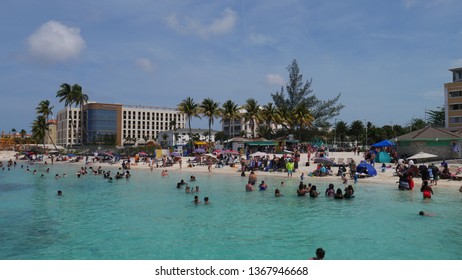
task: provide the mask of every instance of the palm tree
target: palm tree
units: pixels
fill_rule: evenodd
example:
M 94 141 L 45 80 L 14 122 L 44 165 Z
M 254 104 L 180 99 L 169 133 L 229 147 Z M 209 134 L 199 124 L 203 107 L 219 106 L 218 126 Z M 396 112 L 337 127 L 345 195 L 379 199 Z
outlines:
M 36 140 L 38 142 L 36 143 L 42 142 L 45 148 L 45 144 L 44 140 L 47 128 L 46 119 L 42 115 L 38 115 L 37 117 L 32 124 L 32 138 Z
M 208 138 L 209 142 L 208 147 L 210 152 L 211 144 L 211 127 L 214 122 L 214 119 L 219 116 L 220 112 L 219 107 L 219 103 L 218 103 L 214 101 L 210 98 L 205 98 L 200 105 L 201 113 L 203 116 L 208 118 Z
M 70 117 L 72 125 L 74 131 L 74 135 L 78 135 L 75 126 L 72 115 L 71 109 L 73 105 L 80 106 L 80 124 L 81 130 L 80 132 L 81 136 L 80 141 L 83 146 L 83 140 L 84 136 L 83 129 L 83 105 L 88 102 L 88 96 L 82 92 L 82 87 L 77 84 L 71 86 L 67 83 L 63 83 L 57 93 L 56 97 L 60 97 L 59 102 L 65 102 L 65 106 L 69 107 Z M 71 143 L 72 144 L 72 138 Z
M 80 130 L 81 144 L 83 147 L 84 143 L 85 129 L 83 123 L 83 105 L 85 105 L 88 101 L 88 95 L 83 93 L 81 85 L 75 84 L 72 87 L 72 93 L 75 105 L 80 107 Z
M 185 114 L 188 121 L 189 129 L 189 133 L 190 149 L 192 153 L 193 148 L 192 141 L 192 135 L 191 120 L 194 116 L 200 118 L 199 113 L 199 106 L 198 104 L 194 102 L 193 98 L 189 97 L 188 97 L 182 101 L 178 106 L 178 110 L 182 113 Z
M 277 108 L 273 105 L 274 104 L 270 102 L 267 104 L 262 106 L 261 113 L 260 112 L 261 119 L 265 121 L 266 129 L 264 135 L 269 135 L 273 132 L 272 125 L 278 123 L 280 119 Z M 259 129 L 263 130 L 261 127 Z
M 257 126 L 260 119 L 260 108 L 258 104 L 258 101 L 253 98 L 249 98 L 246 102 L 243 107 L 246 111 L 243 115 L 244 118 L 247 123 L 248 121 L 252 132 L 252 138 L 255 138 L 255 127 Z
M 47 121 L 49 120 L 49 116 L 53 115 L 52 109 L 53 111 L 54 107 L 55 106 L 50 106 L 50 101 L 48 100 L 42 100 L 38 105 L 36 108 L 36 113 L 41 115 L 44 116 Z
M 175 120 L 173 120 L 169 122 L 169 130 L 175 130 L 176 132 L 177 128 L 177 121 Z
M 234 135 L 234 123 L 235 119 L 240 119 L 241 115 L 239 111 L 239 106 L 231 100 L 228 100 L 223 103 L 220 114 L 221 114 L 222 118 L 221 122 L 227 121 L 229 122 L 228 133 L 228 137 L 231 137 L 231 135 Z M 231 129 L 233 129 L 232 133 Z
M 312 123 L 314 119 L 310 113 L 307 106 L 303 103 L 299 103 L 296 107 L 293 113 L 293 117 L 299 128 L 299 139 L 301 142 L 302 138 L 302 131 L 304 127 L 309 125 L 312 124 Z
M 27 133 L 28 132 L 24 129 L 21 129 L 19 133 L 20 133 L 21 139 L 21 144 L 24 144 L 24 140 Z
M 49 116 L 54 114 L 53 113 L 52 111 L 54 107 L 55 106 L 50 106 L 50 101 L 48 100 L 42 100 L 38 105 L 36 108 L 36 113 L 43 116 L 45 119 L 47 125 L 46 129 L 46 133 L 48 136 L 55 149 L 57 149 L 52 137 L 51 137 L 50 133 L 47 133 L 49 130 L 48 124 Z
M 72 106 L 75 102 L 73 95 L 72 87 L 68 84 L 64 83 L 60 86 L 60 90 L 57 91 L 57 93 L 56 97 L 60 98 L 58 102 L 62 102 L 64 101 L 65 106 L 69 108 L 70 119 L 74 133 L 74 135 L 76 134 L 75 127 L 73 119 L 73 115 L 71 109 Z M 73 138 L 75 137 L 72 137 L 70 144 L 72 148 Z

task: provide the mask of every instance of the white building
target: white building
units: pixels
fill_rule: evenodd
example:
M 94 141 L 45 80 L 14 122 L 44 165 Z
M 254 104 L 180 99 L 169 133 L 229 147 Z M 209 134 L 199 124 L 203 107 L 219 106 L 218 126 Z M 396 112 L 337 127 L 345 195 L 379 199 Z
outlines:
M 186 117 L 178 109 L 163 107 L 139 106 L 116 104 L 112 104 L 89 102 L 83 106 L 83 122 L 84 144 L 103 143 L 107 144 L 109 139 L 111 144 L 118 145 L 143 143 L 150 140 L 160 140 L 159 134 L 163 131 L 168 130 L 174 127 L 179 128 L 184 128 Z M 66 147 L 72 145 L 81 145 L 80 136 L 82 130 L 80 127 L 80 108 L 65 108 L 57 113 L 57 140 L 58 144 Z

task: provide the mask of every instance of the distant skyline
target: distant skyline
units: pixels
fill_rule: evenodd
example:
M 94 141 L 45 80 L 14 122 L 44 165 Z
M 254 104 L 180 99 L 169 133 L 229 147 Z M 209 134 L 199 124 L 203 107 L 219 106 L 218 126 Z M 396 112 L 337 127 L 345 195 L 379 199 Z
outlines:
M 394 124 L 405 125 L 413 118 L 425 118 L 425 110 L 435 110 L 444 104 L 444 83 L 452 82 L 451 68 L 462 67 L 462 26 L 460 20 L 462 1 L 452 0 L 391 0 L 322 1 L 316 0 L 214 1 L 80 0 L 50 0 L 44 1 L 22 0 L 4 0 L 0 12 L 0 32 L 2 36 L 0 76 L 2 102 L 0 102 L 0 129 L 8 133 L 12 128 L 29 130 L 36 116 L 35 108 L 41 100 L 50 99 L 55 114 L 65 106 L 54 96 L 62 83 L 80 84 L 90 100 L 95 102 L 164 107 L 176 107 L 185 97 L 192 97 L 198 103 L 209 97 L 222 104 L 228 98 L 241 105 L 251 96 L 262 105 L 272 101 L 271 94 L 277 92 L 288 80 L 287 66 L 296 59 L 305 80 L 312 79 L 314 94 L 321 100 L 331 99 L 341 92 L 340 102 L 346 106 L 335 119 L 350 123 L 355 120 L 369 121 L 378 126 Z M 206 119 L 192 121 L 195 128 L 207 128 Z M 216 119 L 214 127 L 219 127 L 220 122 Z

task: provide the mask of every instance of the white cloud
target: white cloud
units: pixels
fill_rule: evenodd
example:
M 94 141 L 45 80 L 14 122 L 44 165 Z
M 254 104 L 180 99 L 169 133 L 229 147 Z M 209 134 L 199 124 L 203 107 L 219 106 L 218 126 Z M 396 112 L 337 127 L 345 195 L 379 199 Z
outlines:
M 255 34 L 253 33 L 249 35 L 249 39 L 252 45 L 263 45 L 272 44 L 276 42 L 277 41 L 273 38 L 272 37 L 261 34 Z
M 67 26 L 56 21 L 48 21 L 28 37 L 27 41 L 29 48 L 29 54 L 34 58 L 45 63 L 52 63 L 61 62 L 69 59 L 78 57 L 78 56 L 85 47 L 85 42 L 80 33 L 80 29 Z
M 185 34 L 193 34 L 197 35 L 201 37 L 205 37 L 221 35 L 229 33 L 233 30 L 237 20 L 237 16 L 235 12 L 231 9 L 227 8 L 223 13 L 222 17 L 217 19 L 213 20 L 210 24 L 206 25 L 197 20 L 192 19 L 187 17 L 184 18 L 184 23 L 180 22 L 175 14 L 170 15 L 167 19 L 167 24 L 172 28 L 178 32 Z
M 135 65 L 142 69 L 144 71 L 148 73 L 149 73 L 153 72 L 154 68 L 154 66 L 150 60 L 146 58 L 139 58 L 135 60 Z
M 277 74 L 267 74 L 266 76 L 266 80 L 268 84 L 273 85 L 284 85 L 285 82 L 283 77 L 281 75 Z

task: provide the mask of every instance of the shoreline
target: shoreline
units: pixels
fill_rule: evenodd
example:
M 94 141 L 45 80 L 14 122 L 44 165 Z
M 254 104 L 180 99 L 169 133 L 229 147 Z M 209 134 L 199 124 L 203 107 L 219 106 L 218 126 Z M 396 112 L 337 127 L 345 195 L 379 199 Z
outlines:
M 287 172 L 275 172 L 255 171 L 257 177 L 272 177 L 284 179 L 300 179 L 301 173 L 304 172 L 304 181 L 315 180 L 313 181 L 330 182 L 337 184 L 344 184 L 340 177 L 335 175 L 324 176 L 322 177 L 308 176 L 308 174 L 316 169 L 316 165 L 310 161 L 310 166 L 306 166 L 307 158 L 307 154 L 305 153 L 300 156 L 299 169 L 294 173 L 292 178 L 287 177 Z M 182 157 L 183 162 L 181 170 L 178 163 L 168 167 L 162 167 L 154 168 L 152 172 L 161 172 L 160 170 L 164 170 L 179 172 L 184 172 L 190 174 L 198 173 L 203 174 L 224 174 L 240 176 L 240 164 L 235 167 L 226 166 L 219 168 L 213 165 L 210 173 L 206 165 L 197 165 L 193 167 L 189 167 L 187 161 L 190 157 Z M 393 175 L 396 165 L 392 163 L 388 163 L 384 173 L 382 172 L 381 163 L 376 163 L 377 176 L 363 178 L 359 178 L 357 185 L 366 184 L 376 184 L 397 185 L 399 178 Z M 103 162 L 97 162 L 93 163 L 91 160 L 88 164 L 81 162 L 60 162 L 55 161 L 54 164 L 67 165 L 71 168 L 79 168 L 85 166 L 100 166 L 104 168 L 117 168 L 121 167 L 121 162 L 114 164 Z M 462 185 L 462 181 L 446 179 L 440 179 L 437 185 L 432 185 L 433 189 L 442 188 L 450 188 L 456 190 Z M 335 152 L 330 154 L 330 157 L 338 159 L 339 158 L 345 159 L 350 158 L 354 159 L 357 164 L 363 159 L 363 155 L 353 155 L 352 152 Z M 12 151 L 0 151 L 0 161 L 4 163 L 10 159 L 14 161 L 16 152 Z M 131 165 L 130 170 L 150 170 L 149 164 L 140 162 L 141 163 Z M 419 178 L 415 178 L 415 189 L 419 190 L 423 180 Z M 338 167 L 332 167 L 333 174 L 337 173 Z M 349 179 L 346 185 L 353 184 L 353 179 Z M 44 162 L 37 162 L 33 164 L 44 164 Z M 248 177 L 249 171 L 245 171 L 246 177 Z M 449 161 L 450 165 L 458 165 Z M 26 164 L 30 164 L 30 161 L 24 162 Z M 439 162 L 432 162 L 439 165 Z M 21 159 L 18 163 L 23 162 Z

